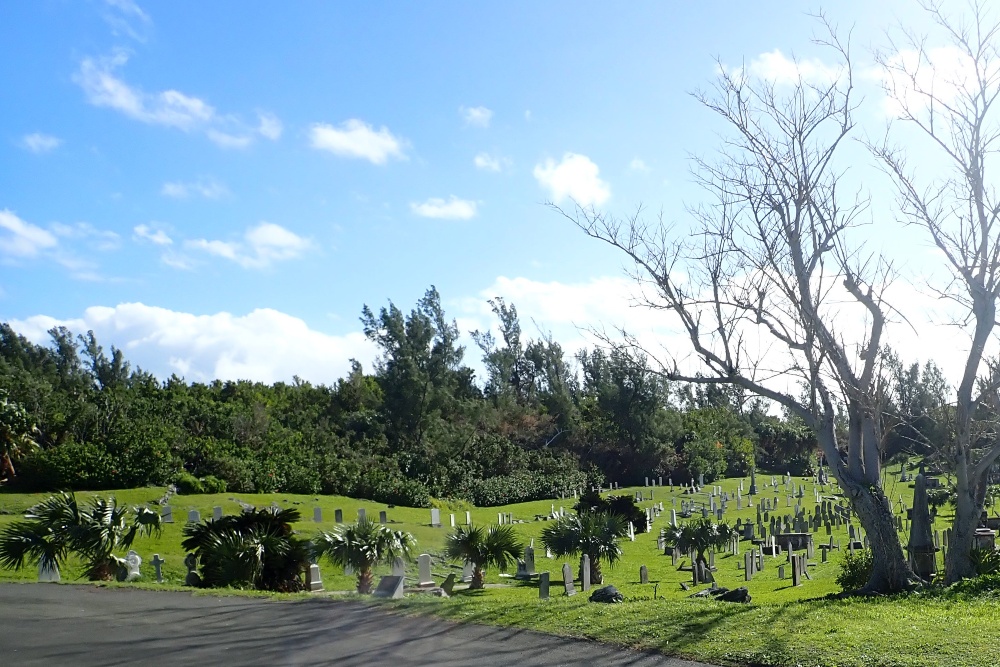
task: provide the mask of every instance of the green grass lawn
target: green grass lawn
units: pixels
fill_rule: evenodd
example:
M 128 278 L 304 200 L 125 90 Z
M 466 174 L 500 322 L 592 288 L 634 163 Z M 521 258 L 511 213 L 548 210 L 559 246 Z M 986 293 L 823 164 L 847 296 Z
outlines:
M 839 590 L 834 580 L 844 553 L 834 551 L 829 563 L 821 563 L 818 548 L 809 580 L 798 587 L 778 578 L 778 566 L 787 559 L 765 557 L 765 569 L 747 583 L 737 565 L 743 558 L 718 553 L 716 580 L 725 587 L 747 586 L 754 600 L 750 606 L 690 599 L 678 584 L 690 581 L 690 572 L 679 571 L 656 547 L 657 531 L 668 523 L 674 499 L 692 499 L 675 489 L 655 487 L 653 501 L 643 501 L 642 507 L 662 500 L 666 511 L 654 524 L 654 531 L 624 542 L 624 556 L 614 569 L 605 569 L 605 581 L 618 587 L 627 600 L 619 605 L 590 604 L 582 593 L 570 598 L 561 596 L 560 570 L 565 559 L 546 559 L 538 537 L 546 522 L 534 519 L 562 506 L 569 510 L 574 500 L 539 501 L 494 508 L 469 508 L 476 524 L 496 523 L 498 512 L 511 512 L 525 542 L 536 539 L 536 570 L 552 572 L 552 599 L 539 601 L 536 583 L 523 584 L 489 571 L 487 582 L 510 584 L 480 592 L 461 593 L 450 599 L 416 595 L 397 602 L 378 602 L 409 613 L 434 614 L 456 620 L 517 626 L 553 633 L 591 638 L 727 664 L 810 665 L 983 665 L 1000 663 L 1000 650 L 994 640 L 1000 609 L 995 601 L 906 598 L 844 601 L 817 599 Z M 155 552 L 165 559 L 165 586 L 181 586 L 185 575 L 180 534 L 189 509 L 198 509 L 204 519 L 212 516 L 212 506 L 221 505 L 227 514 L 240 511 L 237 499 L 262 507 L 275 503 L 300 509 L 303 519 L 295 528 L 304 535 L 334 528 L 334 509 L 342 509 L 345 521 L 352 521 L 361 507 L 374 519 L 384 509 L 392 526 L 412 532 L 418 541 L 417 553 L 432 553 L 436 579 L 460 570 L 460 564 L 440 559 L 452 509 L 441 509 L 443 528 L 430 527 L 430 510 L 399 507 L 337 496 L 253 495 L 224 493 L 216 495 L 175 496 L 171 502 L 176 523 L 166 525 L 160 537 L 138 539 L 134 547 L 143 558 L 144 587 L 149 587 L 153 571 L 149 562 Z M 0 493 L 0 529 L 45 495 Z M 150 488 L 110 492 L 125 504 L 145 504 L 162 497 L 164 489 Z M 323 581 L 327 591 L 351 591 L 355 581 L 321 561 Z M 913 489 L 896 481 L 897 471 L 886 475 L 886 490 L 895 503 L 900 496 L 909 507 Z M 764 485 L 771 477 L 761 475 L 759 496 L 780 498 L 779 515 L 791 514 L 779 477 L 778 493 Z M 0 571 L 0 581 L 34 581 L 38 575 L 33 568 L 19 572 Z M 746 506 L 738 513 L 731 501 L 726 521 L 755 519 L 757 510 Z M 794 479 L 807 488 L 802 504 L 810 513 L 815 505 L 811 481 Z M 71 562 L 62 572 L 64 582 L 80 577 L 80 565 Z M 739 479 L 726 479 L 717 484 L 734 494 Z M 650 584 L 639 584 L 639 566 L 649 567 Z M 939 516 L 934 528 L 941 531 L 949 525 L 951 516 Z M 323 524 L 312 522 L 313 507 L 323 508 Z M 847 529 L 834 530 L 834 539 L 846 545 Z M 465 523 L 465 507 L 455 506 L 456 522 Z M 828 539 L 823 528 L 814 536 L 818 543 Z M 632 494 L 641 488 L 633 488 L 615 492 Z M 826 498 L 836 497 L 827 486 Z

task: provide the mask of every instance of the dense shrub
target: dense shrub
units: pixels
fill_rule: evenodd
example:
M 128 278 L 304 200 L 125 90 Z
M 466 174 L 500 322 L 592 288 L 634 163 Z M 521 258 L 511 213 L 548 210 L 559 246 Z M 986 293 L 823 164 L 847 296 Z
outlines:
M 841 563 L 840 570 L 835 579 L 837 584 L 845 591 L 852 591 L 861 589 L 867 584 L 871 576 L 873 567 L 873 558 L 871 550 L 865 549 L 847 553 Z
M 227 482 L 210 475 L 200 479 L 185 471 L 182 471 L 174 478 L 173 483 L 176 487 L 179 493 L 184 495 L 224 493 L 227 489 Z
M 266 508 L 225 516 L 221 519 L 186 525 L 183 530 L 184 540 L 181 546 L 187 551 L 193 553 L 200 567 L 201 584 L 206 587 L 230 587 L 289 592 L 303 589 L 302 573 L 309 566 L 310 548 L 307 541 L 294 535 L 291 524 L 300 520 L 300 513 L 293 509 L 274 510 Z
M 50 491 L 76 489 L 81 490 L 99 490 L 114 487 L 108 483 L 112 476 L 113 465 L 104 449 L 96 445 L 68 442 L 58 446 L 38 451 L 26 458 L 20 467 L 17 483 L 24 491 Z
M 187 495 L 202 494 L 206 492 L 202 481 L 190 473 L 182 470 L 175 478 L 173 482 L 179 494 Z
M 626 523 L 631 522 L 636 533 L 645 533 L 647 527 L 645 511 L 638 507 L 633 497 L 622 495 L 613 495 L 605 499 L 596 492 L 588 490 L 580 498 L 574 508 L 577 513 L 586 512 L 609 513 L 614 514 L 622 518 Z

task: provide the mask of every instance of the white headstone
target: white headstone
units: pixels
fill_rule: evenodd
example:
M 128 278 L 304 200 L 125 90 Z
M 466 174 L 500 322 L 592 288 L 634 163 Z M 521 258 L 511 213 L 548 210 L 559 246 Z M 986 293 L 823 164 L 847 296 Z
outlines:
M 405 576 L 405 562 L 400 556 L 394 559 L 392 566 L 392 575 L 401 577 Z
M 46 567 L 40 561 L 38 571 L 38 581 L 44 583 L 58 583 L 61 579 L 58 567 L 56 564 L 52 564 Z
M 359 508 L 357 512 L 359 521 L 364 521 L 366 518 L 366 510 L 363 508 Z
M 473 564 L 466 562 L 463 566 L 462 576 L 461 581 L 464 583 L 468 583 L 472 581 L 473 574 L 474 568 Z
M 466 510 L 465 515 L 465 524 L 467 525 L 471 525 L 471 512 Z
M 175 523 L 172 515 L 172 507 L 168 505 L 162 506 L 161 515 L 161 523 Z
M 435 582 L 433 581 L 431 571 L 431 556 L 425 553 L 420 555 L 418 558 L 418 562 L 419 578 L 418 585 L 423 586 L 433 586 Z
M 223 508 L 220 506 L 214 506 L 213 509 L 213 519 L 217 521 L 222 519 L 223 515 Z
M 125 560 L 127 571 L 125 581 L 129 582 L 137 580 L 141 577 L 140 568 L 142 560 L 138 553 L 131 549 L 127 554 Z
M 451 512 L 450 517 L 450 525 L 451 529 L 456 527 L 456 523 L 455 514 Z
M 200 523 L 200 512 L 197 510 L 190 510 L 188 513 L 188 520 L 187 518 L 188 523 Z
M 322 507 L 314 507 L 314 513 L 313 520 L 317 523 L 321 523 L 323 519 L 322 516 Z
M 431 508 L 431 526 L 436 527 L 441 527 L 440 510 L 437 508 Z

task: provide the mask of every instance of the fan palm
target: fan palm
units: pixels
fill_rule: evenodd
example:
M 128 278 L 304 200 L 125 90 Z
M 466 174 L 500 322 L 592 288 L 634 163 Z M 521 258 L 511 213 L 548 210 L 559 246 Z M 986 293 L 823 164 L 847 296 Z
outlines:
M 706 552 L 711 548 L 720 548 L 724 546 L 731 540 L 734 530 L 724 523 L 718 523 L 709 518 L 705 517 L 691 520 L 679 526 L 671 526 L 661 530 L 661 536 L 670 548 L 676 548 L 683 552 L 695 551 L 697 561 L 707 565 Z
M 334 565 L 344 567 L 349 566 L 357 572 L 357 593 L 362 594 L 371 593 L 373 581 L 373 568 L 379 564 L 390 565 L 397 558 L 409 558 L 416 543 L 412 535 L 406 531 L 393 530 L 366 517 L 360 519 L 354 524 L 339 526 L 331 532 L 321 531 L 314 539 L 313 549 L 316 557 L 326 556 Z
M 88 507 L 81 507 L 72 493 L 63 493 L 50 497 L 28 510 L 23 521 L 13 522 L 0 535 L 0 566 L 10 569 L 20 569 L 28 563 L 36 563 L 43 569 L 56 569 L 64 563 L 68 554 L 75 553 L 86 563 L 85 576 L 92 581 L 122 579 L 125 573 L 124 560 L 116 556 L 113 552 L 129 549 L 137 536 L 160 532 L 160 518 L 158 513 L 147 508 L 132 508 L 130 518 L 128 508 L 119 506 L 113 497 L 92 499 Z
M 610 567 L 614 567 L 622 555 L 618 540 L 627 534 L 627 522 L 617 514 L 598 512 L 583 512 L 572 515 L 568 515 L 545 527 L 541 534 L 541 542 L 558 557 L 585 554 L 589 556 L 591 583 L 603 584 L 602 561 Z
M 195 555 L 200 565 L 202 585 L 209 587 L 230 587 L 289 592 L 299 590 L 304 586 L 300 576 L 308 566 L 310 553 L 308 542 L 295 536 L 291 525 L 301 519 L 299 510 L 263 508 L 185 526 L 182 547 Z
M 485 570 L 489 567 L 496 567 L 504 573 L 510 565 L 516 564 L 519 555 L 523 549 L 523 545 L 510 525 L 499 526 L 495 525 L 485 529 L 471 525 L 457 527 L 455 531 L 446 538 L 445 553 L 450 558 L 463 561 L 473 566 L 473 574 L 469 589 L 483 589 L 485 585 Z

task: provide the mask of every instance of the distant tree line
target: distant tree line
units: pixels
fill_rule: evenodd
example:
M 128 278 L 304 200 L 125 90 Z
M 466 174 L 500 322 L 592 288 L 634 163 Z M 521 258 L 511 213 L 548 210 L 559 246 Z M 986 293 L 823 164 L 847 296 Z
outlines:
M 270 385 L 247 381 L 187 382 L 175 375 L 163 381 L 131 365 L 115 347 L 107 354 L 91 332 L 79 336 L 64 328 L 53 328 L 50 345 L 34 345 L 6 324 L 0 324 L 0 395 L 8 409 L 0 412 L 7 485 L 25 490 L 79 490 L 161 485 L 185 477 L 216 477 L 231 491 L 341 494 L 398 504 L 427 505 L 432 498 L 458 498 L 486 506 L 555 496 L 600 483 L 641 484 L 647 476 L 684 482 L 703 474 L 706 482 L 727 475 L 747 475 L 751 466 L 801 474 L 815 466 L 815 435 L 796 418 L 773 416 L 760 398 L 747 399 L 738 388 L 668 382 L 643 357 L 623 350 L 588 349 L 569 359 L 552 336 L 525 337 L 515 307 L 498 298 L 490 302 L 498 321 L 497 332 L 472 332 L 486 371 L 481 379 L 465 364 L 456 323 L 446 318 L 438 292 L 432 286 L 408 314 L 392 303 L 376 312 L 365 305 L 361 318 L 365 333 L 380 351 L 371 373 L 355 361 L 349 374 L 329 387 L 300 380 Z M 908 384 L 886 413 L 905 416 L 888 424 L 887 446 L 909 452 L 935 424 L 924 405 L 937 405 L 927 386 L 939 380 L 939 371 L 905 369 L 896 361 L 899 379 Z

